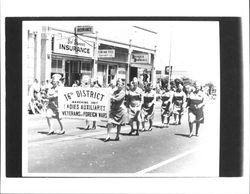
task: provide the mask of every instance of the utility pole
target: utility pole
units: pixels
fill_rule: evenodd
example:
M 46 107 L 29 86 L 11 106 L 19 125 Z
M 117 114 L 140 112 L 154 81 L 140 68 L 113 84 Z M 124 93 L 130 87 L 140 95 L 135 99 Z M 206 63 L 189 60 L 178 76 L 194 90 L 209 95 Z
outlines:
M 172 58 L 171 60 L 172 55 L 171 57 L 172 53 L 172 31 L 170 31 L 170 42 L 169 57 L 169 70 L 168 81 L 168 85 L 170 88 L 170 84 L 172 72 L 172 67 L 171 69 L 172 65 L 172 60 L 171 62 Z
M 127 77 L 126 82 L 127 80 L 126 84 L 129 83 L 130 83 L 130 69 L 132 54 L 132 41 L 130 38 L 129 43 L 128 58 L 128 66 L 127 73 Z

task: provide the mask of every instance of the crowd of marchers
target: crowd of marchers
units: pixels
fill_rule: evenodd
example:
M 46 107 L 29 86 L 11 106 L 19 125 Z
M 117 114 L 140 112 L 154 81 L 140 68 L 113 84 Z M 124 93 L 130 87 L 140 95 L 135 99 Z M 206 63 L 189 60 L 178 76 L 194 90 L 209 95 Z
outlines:
M 198 136 L 199 132 L 200 124 L 204 123 L 204 108 L 208 94 L 204 92 L 202 86 L 196 82 L 194 85 L 186 85 L 179 79 L 168 82 L 162 80 L 158 82 L 155 87 L 148 81 L 140 82 L 135 76 L 130 83 L 126 84 L 120 79 L 116 80 L 112 80 L 108 87 L 110 88 L 112 94 L 110 97 L 111 105 L 107 125 L 107 135 L 104 141 L 106 142 L 110 140 L 110 130 L 115 127 L 117 128 L 115 140 L 119 142 L 121 129 L 124 125 L 129 124 L 131 129 L 128 135 L 134 135 L 138 136 L 139 132 L 150 131 L 153 129 L 154 118 L 156 101 L 160 101 L 161 105 L 161 128 L 168 128 L 170 123 L 170 118 L 173 117 L 174 123 L 176 125 L 181 125 L 183 115 L 186 111 L 188 115 L 189 131 L 189 137 Z M 40 84 L 36 78 L 34 82 L 29 88 L 29 97 L 28 108 L 30 113 L 37 114 L 44 113 L 47 120 L 49 130 L 47 135 L 58 134 L 64 134 L 65 130 L 61 121 L 58 110 L 58 91 L 59 87 L 64 87 L 64 80 L 60 74 L 53 74 L 51 81 L 47 81 Z M 73 87 L 103 87 L 97 80 L 91 78 L 88 82 L 76 80 L 72 86 Z M 86 129 L 96 129 L 96 121 L 91 122 L 85 119 L 86 125 Z M 59 122 L 60 130 L 56 132 L 52 125 L 51 120 L 53 118 Z M 195 128 L 193 131 L 193 126 L 195 123 Z

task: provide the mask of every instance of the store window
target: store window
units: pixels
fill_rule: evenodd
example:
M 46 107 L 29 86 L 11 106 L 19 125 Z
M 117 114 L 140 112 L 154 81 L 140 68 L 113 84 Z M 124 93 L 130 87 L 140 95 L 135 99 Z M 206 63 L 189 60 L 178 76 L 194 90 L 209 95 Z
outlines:
M 92 64 L 88 62 L 83 62 L 82 60 L 80 69 L 81 77 L 81 81 L 89 81 L 91 79 L 92 75 Z
M 60 59 L 52 59 L 51 72 L 54 73 L 63 73 L 62 62 L 62 60 Z
M 108 84 L 112 81 L 110 80 L 116 79 L 117 70 L 117 66 L 115 65 L 109 65 L 108 70 Z
M 107 65 L 101 64 L 98 65 L 97 74 L 97 78 L 101 85 L 105 87 L 107 86 Z
M 81 65 L 81 69 L 82 73 L 91 74 L 92 65 L 90 63 L 82 62 Z

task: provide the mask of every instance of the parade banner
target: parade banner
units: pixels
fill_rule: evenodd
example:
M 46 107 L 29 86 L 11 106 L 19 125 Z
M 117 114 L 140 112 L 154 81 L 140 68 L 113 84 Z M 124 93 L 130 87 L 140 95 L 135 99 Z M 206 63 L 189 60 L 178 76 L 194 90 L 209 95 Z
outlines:
M 59 89 L 58 98 L 59 111 L 59 115 L 61 118 L 76 119 L 86 119 L 96 121 L 107 121 L 109 116 L 110 106 L 110 89 L 106 88 L 93 88 L 73 87 L 63 87 Z

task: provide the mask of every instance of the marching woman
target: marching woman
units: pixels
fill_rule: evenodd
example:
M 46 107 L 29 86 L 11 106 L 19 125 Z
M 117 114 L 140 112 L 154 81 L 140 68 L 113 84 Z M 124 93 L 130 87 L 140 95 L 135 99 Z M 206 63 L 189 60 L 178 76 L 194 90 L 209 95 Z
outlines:
M 172 102 L 173 97 L 174 93 L 171 89 L 170 91 L 170 86 L 169 86 L 166 84 L 164 89 L 161 95 L 161 99 L 162 103 L 161 108 L 161 115 L 162 127 L 168 127 L 169 125 L 170 118 L 172 114 L 173 105 Z M 167 122 L 165 125 L 165 118 L 167 118 Z
M 192 137 L 193 135 L 193 124 L 196 123 L 196 131 L 195 135 L 198 136 L 199 128 L 201 123 L 204 123 L 204 113 L 203 108 L 205 104 L 205 95 L 202 91 L 201 88 L 202 87 L 197 84 L 195 87 L 194 91 L 191 92 L 189 96 L 189 100 L 187 104 L 188 110 L 188 117 L 190 133 L 189 132 L 189 137 Z
M 64 134 L 65 132 L 62 125 L 61 120 L 59 117 L 58 106 L 58 90 L 60 86 L 61 88 L 60 83 L 61 75 L 59 74 L 54 74 L 52 77 L 52 86 L 53 87 L 49 88 L 47 95 L 48 103 L 46 112 L 46 116 L 49 129 L 48 135 L 54 134 L 55 133 L 51 123 L 51 118 L 55 118 L 58 122 L 60 126 L 60 132 L 56 133 L 59 134 Z
M 147 83 L 145 87 L 145 93 L 143 95 L 142 99 L 143 101 L 141 109 L 141 117 L 142 127 L 142 131 L 145 131 L 145 122 L 149 121 L 149 126 L 148 131 L 151 131 L 152 129 L 153 120 L 154 116 L 154 107 L 156 99 L 156 95 L 154 91 L 153 92 L 151 83 Z
M 184 93 L 182 83 L 181 85 L 179 82 L 178 87 L 176 91 L 173 96 L 173 112 L 174 116 L 175 124 L 177 124 L 176 117 L 177 119 L 177 114 L 179 118 L 178 122 L 178 126 L 179 125 L 181 124 L 181 120 L 184 109 L 184 104 L 186 101 L 186 94 Z
M 130 131 L 129 135 L 132 135 L 136 130 L 136 134 L 135 135 L 139 136 L 139 130 L 140 120 L 139 116 L 141 108 L 141 103 L 142 91 L 138 86 L 138 82 L 137 78 L 134 77 L 132 82 L 131 83 L 131 88 L 128 92 L 128 107 L 129 119 L 129 123 L 131 127 L 131 131 Z M 136 122 L 137 128 L 138 129 L 134 130 L 133 125 L 134 120 Z
M 115 91 L 113 93 L 111 97 L 111 108 L 108 122 L 107 127 L 107 136 L 105 140 L 104 141 L 106 142 L 110 140 L 110 131 L 112 127 L 116 125 L 117 127 L 117 132 L 115 140 L 118 141 L 119 141 L 119 136 L 121 128 L 121 126 L 125 124 L 127 119 L 127 111 L 125 106 L 124 105 L 125 94 L 123 82 L 119 80 L 117 82 L 117 87 Z

